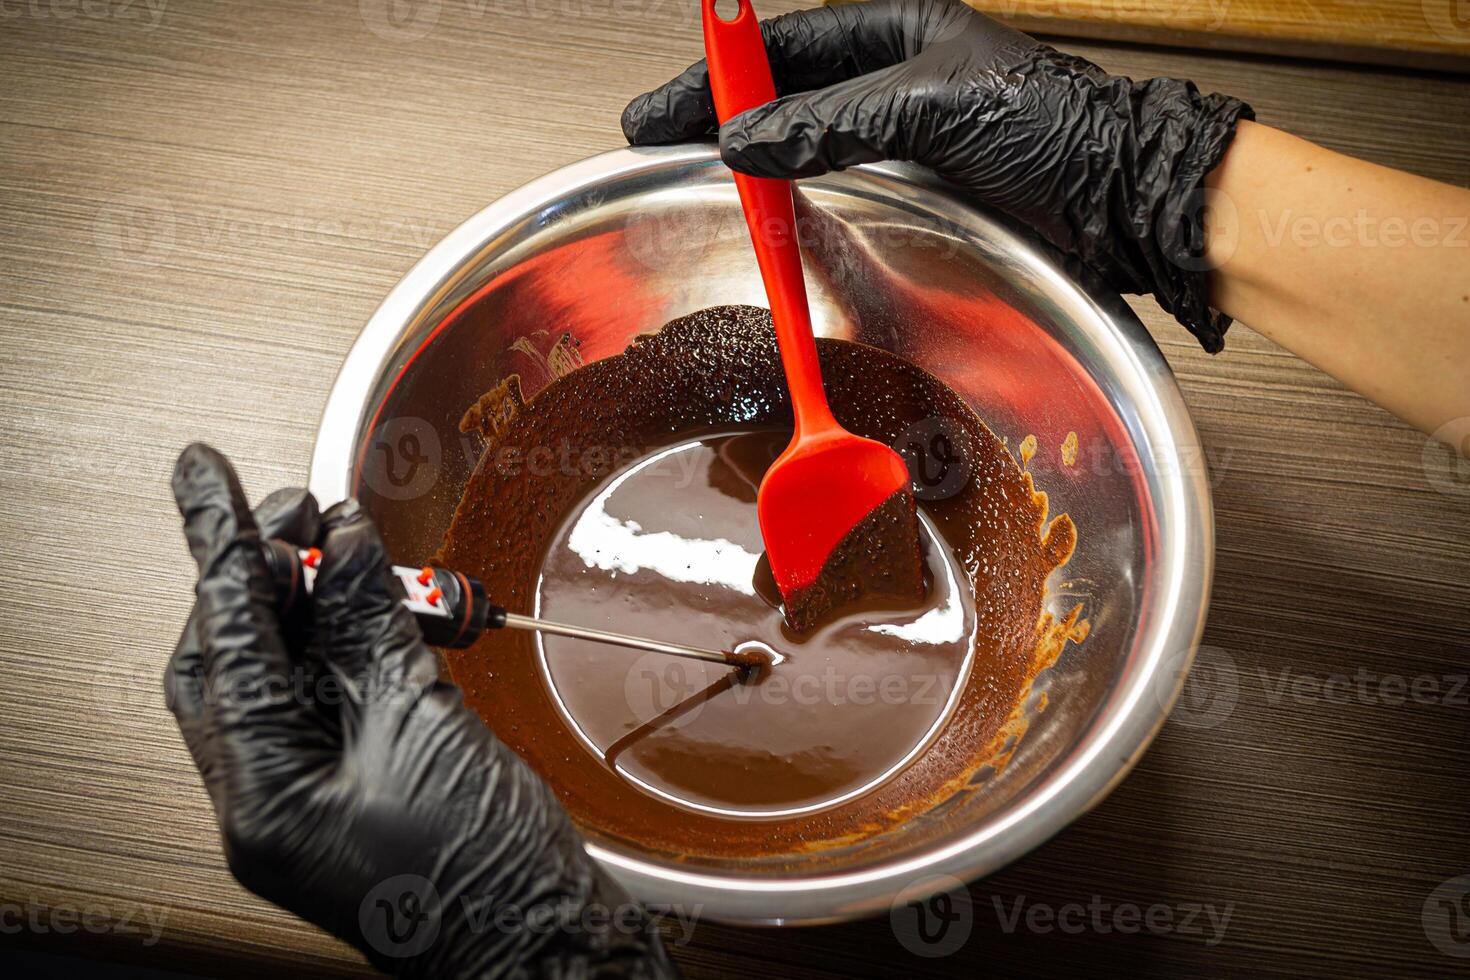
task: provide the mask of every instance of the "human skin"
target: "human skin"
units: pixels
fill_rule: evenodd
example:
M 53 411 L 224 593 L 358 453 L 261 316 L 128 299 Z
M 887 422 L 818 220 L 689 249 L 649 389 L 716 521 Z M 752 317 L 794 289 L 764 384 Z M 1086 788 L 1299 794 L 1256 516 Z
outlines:
M 1470 191 L 1346 156 L 1268 126 L 1242 120 L 1230 149 L 1208 179 L 1206 256 L 1212 269 L 1211 303 L 1419 429 L 1449 439 L 1463 455 L 1470 449 L 1470 350 Z

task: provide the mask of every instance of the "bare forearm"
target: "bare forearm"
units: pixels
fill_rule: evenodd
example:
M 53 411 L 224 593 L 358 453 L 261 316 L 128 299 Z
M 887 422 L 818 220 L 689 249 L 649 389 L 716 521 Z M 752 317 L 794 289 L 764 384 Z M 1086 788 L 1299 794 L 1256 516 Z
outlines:
M 1230 150 L 1206 183 L 1211 191 L 1208 255 L 1216 269 L 1211 282 L 1213 304 L 1427 433 L 1470 414 L 1470 191 L 1350 158 L 1265 126 L 1243 123 Z

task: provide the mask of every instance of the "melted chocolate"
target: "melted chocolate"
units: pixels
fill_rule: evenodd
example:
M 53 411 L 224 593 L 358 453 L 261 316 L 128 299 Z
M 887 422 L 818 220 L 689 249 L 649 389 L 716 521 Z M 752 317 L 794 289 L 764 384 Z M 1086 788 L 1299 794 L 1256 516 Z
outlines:
M 906 487 L 887 498 L 847 533 L 824 563 L 815 583 L 786 597 L 785 612 L 787 623 L 798 632 L 808 632 L 834 612 L 851 609 L 860 603 L 890 598 L 909 603 L 921 601 L 924 593 L 923 563 L 919 545 L 920 538 L 915 499 Z
M 773 456 L 790 437 L 780 429 L 710 435 L 659 450 L 623 470 L 578 505 L 550 542 L 537 584 L 537 611 L 546 618 L 728 648 L 755 642 L 780 653 L 784 660 L 774 668 L 730 684 L 730 669 L 554 636 L 542 637 L 540 665 L 558 709 L 583 746 L 647 792 L 698 811 L 748 816 L 819 809 L 882 780 L 927 739 L 942 717 L 967 664 L 975 620 L 969 592 L 947 546 L 928 527 L 931 598 L 898 604 L 868 597 L 861 614 L 836 617 L 813 634 L 798 635 L 783 623 L 782 609 L 766 601 L 754 582 L 762 553 L 754 511 L 756 485 L 743 481 L 724 456 Z
M 450 671 L 472 707 L 547 779 L 584 830 L 679 856 L 787 855 L 870 836 L 953 794 L 981 766 L 991 762 L 1033 675 L 1061 646 L 1042 609 L 1045 580 L 1071 553 L 1076 534 L 1065 514 L 1048 525 L 1045 502 L 996 436 L 940 381 L 887 352 L 845 341 L 817 341 L 829 397 L 839 421 L 858 434 L 896 445 L 912 427 L 940 420 L 963 447 L 965 477 L 948 497 L 924 500 L 920 515 L 928 589 L 908 602 L 870 598 L 803 636 L 787 627 L 762 574 L 754 495 L 762 473 L 789 437 L 791 417 L 767 311 L 737 306 L 708 310 L 673 322 L 620 355 L 587 365 L 546 387 L 501 429 L 469 481 L 438 559 L 483 580 L 491 595 L 514 611 L 725 649 L 764 643 L 786 658 L 771 669 L 750 672 L 513 631 L 490 633 L 468 651 L 446 651 Z

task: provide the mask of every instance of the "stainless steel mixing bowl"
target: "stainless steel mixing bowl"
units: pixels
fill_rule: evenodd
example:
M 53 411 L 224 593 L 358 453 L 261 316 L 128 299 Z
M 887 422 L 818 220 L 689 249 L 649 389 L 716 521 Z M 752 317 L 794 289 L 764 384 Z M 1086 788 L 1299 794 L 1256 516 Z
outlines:
M 1076 555 L 1051 581 L 1050 610 L 1060 613 L 1083 600 L 1092 633 L 1037 681 L 1047 700 L 1006 767 L 977 774 L 973 789 L 886 835 L 853 847 L 785 861 L 667 861 L 623 843 L 591 837 L 588 850 L 645 902 L 673 904 L 722 921 L 792 923 L 855 917 L 992 872 L 1046 840 L 1100 800 L 1142 754 L 1178 694 L 1202 628 L 1214 559 L 1211 501 L 1197 436 L 1169 368 L 1128 307 L 1070 273 L 1045 250 L 951 193 L 940 179 L 914 168 L 884 164 L 800 182 L 799 220 L 815 322 L 820 334 L 860 340 L 898 353 L 944 379 L 1015 449 L 1031 434 L 1038 448 L 1030 468 L 1055 513 L 1069 512 L 1080 530 Z M 559 371 L 621 351 L 635 335 L 705 306 L 766 302 L 732 181 L 711 145 L 613 151 L 556 171 L 493 203 L 441 241 L 391 292 L 357 339 L 331 392 L 314 450 L 310 486 L 324 503 L 356 494 L 377 520 L 398 560 L 416 563 L 434 551 L 483 444 L 457 430 L 463 412 L 485 391 L 500 390 L 492 413 L 513 402 L 512 373 L 526 398 Z M 1075 461 L 1063 462 L 1069 432 L 1077 434 Z

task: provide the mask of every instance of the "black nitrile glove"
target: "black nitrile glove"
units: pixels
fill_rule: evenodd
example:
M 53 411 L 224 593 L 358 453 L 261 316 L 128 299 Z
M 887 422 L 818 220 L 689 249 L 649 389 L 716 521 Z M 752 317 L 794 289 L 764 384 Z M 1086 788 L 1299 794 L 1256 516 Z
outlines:
M 761 24 L 780 99 L 737 116 L 718 129 L 722 157 L 731 168 L 754 176 L 799 178 L 876 160 L 907 160 L 926 165 L 1079 258 L 1121 293 L 1150 293 L 1212 352 L 1219 351 L 1230 319 L 1209 307 L 1201 218 L 1204 176 L 1221 160 L 1240 118 L 1254 118 L 1251 109 L 1239 100 L 1216 94 L 1203 96 L 1191 82 L 1160 78 L 1136 83 L 1014 31 L 954 0 L 878 0 L 795 12 Z M 716 132 L 717 125 L 703 60 L 663 87 L 634 99 L 623 112 L 622 128 L 635 146 L 687 140 Z
M 462 704 L 458 689 L 438 679 L 434 654 L 423 644 L 417 624 L 391 593 L 383 546 L 374 526 L 353 501 L 318 514 L 316 502 L 303 490 L 277 491 L 252 516 L 230 464 L 215 450 L 197 444 L 183 451 L 172 484 L 199 573 L 197 601 L 165 676 L 168 700 L 214 804 L 230 869 L 244 886 L 353 944 L 378 968 L 408 977 L 517 976 L 651 977 L 674 974 L 651 920 L 592 862 L 553 793 Z M 260 545 L 262 534 L 323 551 L 309 617 L 281 623 Z

